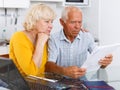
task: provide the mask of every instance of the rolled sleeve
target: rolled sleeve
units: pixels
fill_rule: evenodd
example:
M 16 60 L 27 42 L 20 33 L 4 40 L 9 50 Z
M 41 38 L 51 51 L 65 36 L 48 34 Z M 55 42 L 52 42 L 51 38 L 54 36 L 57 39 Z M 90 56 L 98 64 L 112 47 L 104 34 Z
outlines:
M 56 44 L 55 43 L 55 39 L 51 36 L 48 42 L 48 61 L 56 62 L 58 53 Z

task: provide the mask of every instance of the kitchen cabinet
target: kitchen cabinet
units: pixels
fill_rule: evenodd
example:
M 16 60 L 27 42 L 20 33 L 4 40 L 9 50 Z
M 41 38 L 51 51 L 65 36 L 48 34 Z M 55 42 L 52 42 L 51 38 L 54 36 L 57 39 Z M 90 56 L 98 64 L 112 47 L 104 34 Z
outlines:
M 68 0 L 29 0 L 32 2 L 43 2 L 47 3 L 45 2 L 50 3 L 48 2 L 53 3 L 60 3 L 58 5 L 62 6 L 66 6 L 73 5 L 81 7 L 88 7 L 90 3 L 90 1 L 88 0 L 84 0 L 83 2 L 71 0 L 70 1 Z
M 59 7 L 63 6 L 64 0 L 30 0 L 32 4 L 33 3 L 45 3 L 50 4 L 54 4 L 58 7 L 61 6 Z
M 3 7 L 3 0 L 0 0 L 0 7 Z
M 13 1 L 9 0 L 0 0 L 0 7 L 5 8 L 29 8 L 30 2 L 30 0 L 11 0 Z
M 50 2 L 63 2 L 63 0 L 30 0 L 33 1 L 39 1 Z

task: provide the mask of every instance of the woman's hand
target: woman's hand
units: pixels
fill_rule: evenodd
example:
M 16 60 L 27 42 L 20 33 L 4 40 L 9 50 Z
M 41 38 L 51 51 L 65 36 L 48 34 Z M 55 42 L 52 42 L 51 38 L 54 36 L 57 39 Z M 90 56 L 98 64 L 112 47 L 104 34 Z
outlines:
M 46 43 L 49 38 L 49 35 L 45 33 L 38 33 L 37 37 L 37 41 L 40 41 L 42 43 Z

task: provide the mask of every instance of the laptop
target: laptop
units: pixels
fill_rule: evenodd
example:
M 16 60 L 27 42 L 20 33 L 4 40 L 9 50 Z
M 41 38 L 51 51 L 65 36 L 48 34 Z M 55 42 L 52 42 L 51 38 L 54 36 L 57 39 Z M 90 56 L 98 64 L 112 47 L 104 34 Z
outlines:
M 27 82 L 25 80 L 21 75 L 15 65 L 11 59 L 7 58 L 0 57 L 0 86 L 6 88 L 10 90 L 30 90 L 29 86 Z
M 32 76 L 32 75 L 26 78 L 23 78 L 23 77 L 12 60 L 8 58 L 6 58 L 0 57 L 0 88 L 1 86 L 6 88 L 10 90 L 67 90 L 71 87 L 70 86 L 59 82 L 55 82 L 55 80 L 42 77 L 41 78 L 34 76 Z M 58 78 L 59 77 L 52 74 L 48 74 L 50 75 L 46 74 L 49 76 L 56 77 Z

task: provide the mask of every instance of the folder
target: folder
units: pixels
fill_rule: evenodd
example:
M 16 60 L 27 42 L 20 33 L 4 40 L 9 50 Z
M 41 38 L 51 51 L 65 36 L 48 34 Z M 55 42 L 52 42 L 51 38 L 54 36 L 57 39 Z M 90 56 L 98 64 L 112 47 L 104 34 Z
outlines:
M 83 83 L 88 89 L 89 90 L 115 90 L 115 89 L 104 81 L 83 81 Z

